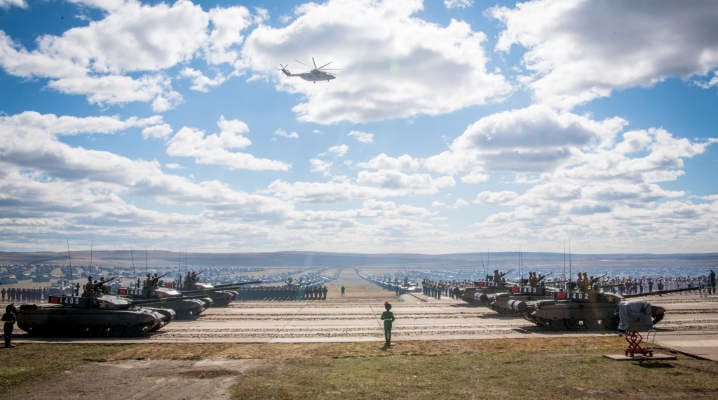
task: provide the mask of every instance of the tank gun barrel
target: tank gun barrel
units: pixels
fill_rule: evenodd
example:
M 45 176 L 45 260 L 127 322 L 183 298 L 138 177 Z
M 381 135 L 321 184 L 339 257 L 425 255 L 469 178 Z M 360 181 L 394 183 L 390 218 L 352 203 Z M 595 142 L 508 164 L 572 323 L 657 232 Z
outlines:
M 109 279 L 104 281 L 100 281 L 96 283 L 93 284 L 93 288 L 97 289 L 103 286 L 104 285 L 109 283 L 116 279 L 117 279 L 117 277 L 113 277 Z
M 260 283 L 263 281 L 254 281 L 244 282 L 236 284 L 231 284 L 216 286 L 212 288 L 206 289 L 183 290 L 183 294 L 187 294 L 204 293 L 213 291 L 228 290 L 245 285 Z
M 665 290 L 640 293 L 632 294 L 625 294 L 621 296 L 626 299 L 629 298 L 633 298 L 647 296 L 651 296 L 682 292 L 700 290 L 700 287 L 693 287 L 689 288 L 685 288 Z
M 179 301 L 191 299 L 198 299 L 206 297 L 201 295 L 191 295 L 189 296 L 179 296 L 175 297 L 155 298 L 133 299 L 127 299 L 134 305 L 140 305 L 154 303 L 162 303 Z
M 604 274 L 598 277 L 595 277 L 591 279 L 591 284 L 593 284 L 597 283 L 602 280 L 602 279 L 608 275 L 608 273 L 604 273 Z
M 256 280 L 254 281 L 239 282 L 235 283 L 227 284 L 215 285 L 214 288 L 217 289 L 225 289 L 237 287 L 246 285 L 262 283 L 262 281 L 260 280 Z

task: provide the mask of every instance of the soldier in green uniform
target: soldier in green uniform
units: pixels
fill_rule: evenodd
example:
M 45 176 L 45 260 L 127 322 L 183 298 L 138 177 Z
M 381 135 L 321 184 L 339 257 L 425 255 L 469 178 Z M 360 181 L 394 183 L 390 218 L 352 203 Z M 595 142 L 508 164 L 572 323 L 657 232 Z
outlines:
M 17 311 L 13 303 L 6 306 L 6 312 L 2 316 L 2 320 L 4 323 L 4 336 L 5 348 L 12 348 L 16 346 L 11 343 L 13 328 L 17 318 L 16 315 Z
M 385 347 L 389 347 L 391 344 L 391 334 L 392 324 L 395 319 L 394 315 L 391 311 L 391 305 L 388 301 L 384 303 L 386 311 L 383 312 L 381 316 L 384 326 L 385 343 Z

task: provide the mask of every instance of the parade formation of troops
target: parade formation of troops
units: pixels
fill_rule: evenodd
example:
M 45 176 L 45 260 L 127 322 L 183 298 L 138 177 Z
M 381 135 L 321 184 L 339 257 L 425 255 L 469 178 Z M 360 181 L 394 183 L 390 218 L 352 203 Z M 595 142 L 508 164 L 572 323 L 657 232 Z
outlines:
M 17 288 L 11 287 L 7 289 L 3 287 L 0 291 L 1 301 L 4 302 L 42 302 L 47 300 L 47 288 Z

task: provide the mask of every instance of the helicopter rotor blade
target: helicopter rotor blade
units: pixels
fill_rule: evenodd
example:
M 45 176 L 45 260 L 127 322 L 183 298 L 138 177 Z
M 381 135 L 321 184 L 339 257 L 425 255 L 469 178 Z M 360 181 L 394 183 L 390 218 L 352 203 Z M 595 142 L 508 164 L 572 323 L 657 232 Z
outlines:
M 295 61 L 305 66 L 309 67 L 308 65 L 300 61 L 295 59 Z
M 312 61 L 315 69 L 318 69 L 315 61 L 314 57 L 312 57 Z
M 329 65 L 332 64 L 333 61 L 331 61 L 317 68 L 319 70 L 320 70 Z

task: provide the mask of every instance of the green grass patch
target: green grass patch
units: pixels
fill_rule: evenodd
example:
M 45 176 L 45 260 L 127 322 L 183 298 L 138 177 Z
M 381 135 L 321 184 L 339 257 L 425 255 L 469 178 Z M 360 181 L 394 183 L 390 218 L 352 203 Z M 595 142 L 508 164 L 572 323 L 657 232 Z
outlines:
M 602 398 L 619 399 L 713 399 L 718 389 L 718 363 L 680 356 L 677 361 L 651 362 L 640 365 L 634 362 L 618 362 L 603 358 L 603 354 L 622 353 L 625 343 L 622 338 L 612 336 L 479 340 L 403 341 L 385 351 L 380 343 L 214 344 L 129 344 L 107 345 L 79 344 L 20 344 L 16 349 L 0 351 L 0 398 L 4 398 L 9 390 L 45 380 L 48 386 L 83 363 L 131 360 L 201 360 L 205 359 L 252 360 L 252 367 L 242 371 L 210 370 L 204 375 L 186 371 L 180 373 L 180 378 L 233 379 L 237 383 L 230 389 L 233 399 L 438 399 L 494 399 L 559 398 L 582 399 Z

